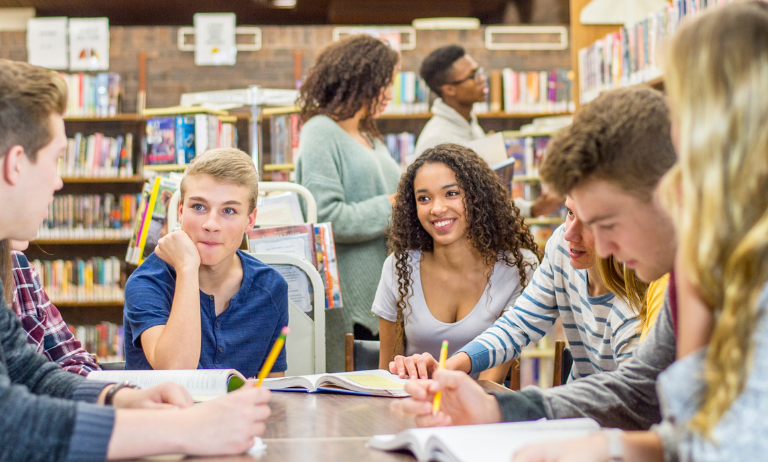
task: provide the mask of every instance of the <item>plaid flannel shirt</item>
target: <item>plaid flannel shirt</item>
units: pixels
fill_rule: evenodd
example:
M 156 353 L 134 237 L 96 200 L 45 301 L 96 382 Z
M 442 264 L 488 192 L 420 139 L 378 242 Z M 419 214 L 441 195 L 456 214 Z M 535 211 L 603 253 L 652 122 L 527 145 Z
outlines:
M 26 333 L 28 343 L 36 347 L 37 352 L 44 354 L 51 361 L 60 365 L 64 370 L 85 376 L 91 371 L 100 369 L 89 353 L 85 351 L 64 322 L 59 311 L 50 301 L 41 283 L 38 272 L 30 265 L 25 255 L 21 252 L 13 251 L 12 256 L 15 290 L 13 296 L 13 309 L 19 318 Z

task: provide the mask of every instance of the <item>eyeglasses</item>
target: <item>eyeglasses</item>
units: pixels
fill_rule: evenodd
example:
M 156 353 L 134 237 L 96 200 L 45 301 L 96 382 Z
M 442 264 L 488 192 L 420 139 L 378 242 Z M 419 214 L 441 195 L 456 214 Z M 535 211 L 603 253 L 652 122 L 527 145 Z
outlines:
M 447 82 L 448 85 L 458 85 L 465 82 L 465 81 L 472 80 L 479 83 L 484 76 L 484 71 L 483 67 L 478 67 L 468 76 L 462 79 L 455 81 Z

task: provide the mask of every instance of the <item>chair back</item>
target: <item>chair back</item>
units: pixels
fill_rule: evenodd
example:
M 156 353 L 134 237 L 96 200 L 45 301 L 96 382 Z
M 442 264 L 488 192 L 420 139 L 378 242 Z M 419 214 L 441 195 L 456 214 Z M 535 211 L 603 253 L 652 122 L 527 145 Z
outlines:
M 379 362 L 380 342 L 369 340 L 356 340 L 351 332 L 345 335 L 345 371 L 371 370 L 379 368 Z
M 566 383 L 571 371 L 573 363 L 573 358 L 570 349 L 565 347 L 565 342 L 560 340 L 555 342 L 553 378 L 553 387 L 561 385 Z

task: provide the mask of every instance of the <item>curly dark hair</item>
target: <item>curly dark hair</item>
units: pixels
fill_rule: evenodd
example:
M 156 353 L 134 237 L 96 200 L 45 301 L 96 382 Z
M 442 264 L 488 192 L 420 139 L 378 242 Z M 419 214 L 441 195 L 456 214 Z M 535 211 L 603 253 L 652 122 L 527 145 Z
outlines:
M 538 255 L 538 247 L 519 211 L 496 173 L 471 149 L 455 144 L 447 143 L 427 150 L 410 165 L 399 183 L 392 214 L 392 224 L 387 233 L 388 250 L 395 255 L 396 274 L 399 287 L 399 295 L 397 301 L 396 340 L 394 349 L 404 348 L 404 332 L 406 301 L 412 281 L 409 251 L 432 252 L 434 244 L 432 237 L 421 225 L 417 214 L 414 181 L 418 170 L 426 164 L 439 163 L 446 165 L 455 174 L 458 185 L 464 194 L 464 212 L 468 227 L 467 232 L 469 242 L 483 257 L 488 270 L 486 276 L 489 282 L 496 262 L 500 260 L 509 266 L 518 266 L 522 286 L 528 283 L 524 269 L 532 264 L 524 260 L 521 249 L 527 249 Z
M 303 123 L 316 115 L 325 115 L 336 121 L 346 120 L 352 117 L 363 107 L 367 107 L 367 114 L 360 121 L 359 130 L 371 138 L 380 137 L 373 115 L 376 111 L 381 93 L 392 83 L 394 71 L 399 61 L 399 54 L 383 41 L 367 35 L 353 35 L 327 46 L 321 53 L 300 88 L 297 104 L 301 109 L 301 118 Z

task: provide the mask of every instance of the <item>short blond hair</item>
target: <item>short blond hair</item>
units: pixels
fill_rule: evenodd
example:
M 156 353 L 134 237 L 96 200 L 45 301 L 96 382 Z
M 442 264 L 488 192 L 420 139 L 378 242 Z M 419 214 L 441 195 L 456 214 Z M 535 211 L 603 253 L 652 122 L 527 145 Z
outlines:
M 236 148 L 219 148 L 206 151 L 201 155 L 193 159 L 187 168 L 181 182 L 180 189 L 180 200 L 183 204 L 189 177 L 207 175 L 220 182 L 246 187 L 249 191 L 249 214 L 255 210 L 258 196 L 258 184 L 259 178 L 253 162 L 248 154 Z

